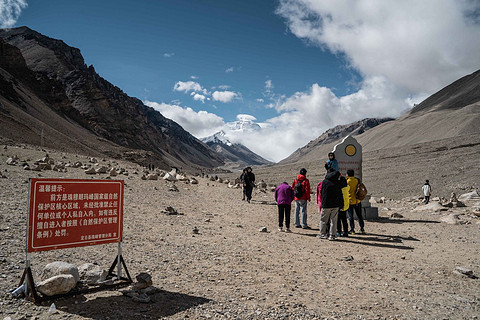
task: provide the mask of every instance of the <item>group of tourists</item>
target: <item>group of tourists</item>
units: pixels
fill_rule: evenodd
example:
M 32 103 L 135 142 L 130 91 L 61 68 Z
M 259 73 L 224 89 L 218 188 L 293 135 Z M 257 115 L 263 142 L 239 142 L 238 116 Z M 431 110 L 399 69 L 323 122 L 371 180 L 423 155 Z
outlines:
M 354 170 L 347 170 L 347 174 L 344 178 L 338 170 L 338 163 L 335 157 L 334 153 L 329 153 L 328 159 L 325 164 L 325 168 L 327 172 L 324 180 L 317 185 L 316 194 L 316 200 L 319 208 L 320 216 L 320 222 L 319 227 L 320 233 L 317 237 L 324 239 L 334 240 L 338 237 L 346 237 L 350 234 L 355 234 L 355 227 L 354 214 L 357 217 L 360 228 L 360 233 L 365 235 L 364 222 L 361 212 L 361 201 L 366 194 L 366 189 L 354 175 Z M 311 188 L 309 179 L 306 176 L 307 170 L 303 167 L 290 186 L 287 182 L 284 182 L 277 187 L 275 191 L 275 198 L 278 208 L 278 215 L 279 231 L 284 231 L 283 226 L 285 222 L 285 232 L 291 232 L 290 225 L 291 202 L 295 201 L 294 221 L 296 228 L 311 229 L 307 222 L 307 204 L 311 199 Z M 350 226 L 348 229 L 347 215 Z
M 248 204 L 251 201 L 253 188 L 255 187 L 255 176 L 253 172 L 251 167 L 246 167 L 248 168 L 243 169 L 240 179 L 243 186 L 243 196 L 242 201 L 247 200 Z

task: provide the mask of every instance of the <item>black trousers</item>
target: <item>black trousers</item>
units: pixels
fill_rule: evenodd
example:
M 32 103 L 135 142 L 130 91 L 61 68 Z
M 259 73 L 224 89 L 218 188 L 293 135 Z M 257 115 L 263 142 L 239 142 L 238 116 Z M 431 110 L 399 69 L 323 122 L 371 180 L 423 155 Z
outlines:
M 291 209 L 291 205 L 284 204 L 280 204 L 278 205 L 278 209 L 279 227 L 282 228 L 283 226 L 283 221 L 285 217 L 285 225 L 288 230 L 290 227 L 290 219 Z
M 245 192 L 247 199 L 247 200 L 251 200 L 252 196 L 253 187 L 249 186 L 246 186 L 245 188 Z
M 337 224 L 337 232 L 341 234 L 343 233 L 347 233 L 348 231 L 347 212 L 348 211 L 343 211 L 339 210 Z M 342 228 L 342 224 L 343 226 L 343 231 Z

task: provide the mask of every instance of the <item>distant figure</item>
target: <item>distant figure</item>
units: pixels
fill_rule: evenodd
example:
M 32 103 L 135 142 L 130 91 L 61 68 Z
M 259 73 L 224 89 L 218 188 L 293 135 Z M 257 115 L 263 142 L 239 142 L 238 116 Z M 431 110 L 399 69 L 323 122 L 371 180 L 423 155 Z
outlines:
M 347 178 L 347 182 L 349 186 L 349 202 L 348 215 L 348 219 L 350 223 L 350 229 L 349 234 L 355 234 L 354 212 L 356 214 L 360 227 L 360 233 L 365 235 L 364 225 L 364 221 L 362 215 L 361 205 L 361 201 L 356 198 L 356 194 L 357 188 L 359 181 L 354 175 L 354 170 L 349 169 L 346 176 Z
M 328 173 L 329 169 L 334 169 L 335 171 L 339 171 L 338 162 L 335 158 L 335 156 L 333 152 L 330 152 L 328 155 L 328 159 L 325 164 L 325 168 L 327 171 Z
M 319 238 L 323 239 L 327 239 L 327 225 L 329 225 L 329 233 L 328 240 L 336 240 L 337 218 L 339 209 L 343 209 L 344 205 L 342 193 L 340 186 L 339 180 L 340 173 L 337 171 L 330 171 L 322 182 L 321 191 L 321 201 L 320 230 Z
M 255 185 L 255 176 L 252 171 L 252 169 L 251 167 L 247 167 L 246 169 L 245 180 L 245 192 L 248 204 L 249 203 L 250 203 L 252 196 L 252 192 Z
M 348 185 L 346 178 L 342 176 L 340 176 L 339 182 L 341 189 L 343 197 L 343 208 L 340 209 L 338 213 L 337 226 L 337 237 L 344 236 L 344 237 L 348 237 L 347 211 L 349 207 L 349 191 L 350 187 Z M 342 229 L 342 225 L 343 227 L 343 232 Z
M 307 170 L 304 168 L 302 168 L 299 175 L 293 180 L 292 187 L 294 191 L 295 209 L 295 228 L 311 229 L 307 223 L 307 201 L 311 201 L 310 190 L 310 185 L 309 181 L 306 177 Z M 302 221 L 300 225 L 300 212 L 302 217 Z
M 291 232 L 290 227 L 290 222 L 291 204 L 294 198 L 294 192 L 292 188 L 285 182 L 284 182 L 278 186 L 275 191 L 275 199 L 277 203 L 278 209 L 278 213 L 279 231 L 282 232 L 283 230 L 283 221 L 285 218 L 285 228 L 286 226 L 285 232 Z
M 429 180 L 426 180 L 425 184 L 422 186 L 422 190 L 424 194 L 425 199 L 424 203 L 428 205 L 431 194 L 432 189 L 429 183 Z
M 246 187 L 245 176 L 247 172 L 247 168 L 244 168 L 240 177 L 241 183 L 242 183 L 243 191 L 243 196 L 242 200 L 243 202 L 246 198 Z

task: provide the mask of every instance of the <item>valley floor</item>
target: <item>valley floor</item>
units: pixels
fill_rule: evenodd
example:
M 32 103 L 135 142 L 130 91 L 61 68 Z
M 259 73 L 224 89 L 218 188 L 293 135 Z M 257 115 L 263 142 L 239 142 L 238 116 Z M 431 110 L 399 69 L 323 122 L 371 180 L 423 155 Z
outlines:
M 140 304 L 114 290 L 59 299 L 54 302 L 59 312 L 50 316 L 47 312 L 52 301 L 38 305 L 11 298 L 7 292 L 17 287 L 25 262 L 25 235 L 27 212 L 27 179 L 33 177 L 87 178 L 82 169 L 70 169 L 65 173 L 49 171 L 36 172 L 23 170 L 20 166 L 8 166 L 5 162 L 8 156 L 15 155 L 30 162 L 45 155 L 39 150 L 10 147 L 1 152 L 0 171 L 8 178 L 0 180 L 0 315 L 14 319 L 308 319 L 478 319 L 480 312 L 480 281 L 452 273 L 456 266 L 467 267 L 480 277 L 480 224 L 477 218 L 467 224 L 451 225 L 440 221 L 441 216 L 449 213 L 414 212 L 415 203 L 393 200 L 378 205 L 381 219 L 366 222 L 366 235 L 357 235 L 332 241 L 318 239 L 318 209 L 313 201 L 308 204 L 310 230 L 292 228 L 292 234 L 277 231 L 277 212 L 272 193 L 255 192 L 251 205 L 241 200 L 241 189 L 229 189 L 226 185 L 200 178 L 198 186 L 177 182 L 178 192 L 169 191 L 170 182 L 140 180 L 141 168 L 132 163 L 120 163 L 131 175 L 118 177 L 125 180 L 125 208 L 123 254 L 132 276 L 145 271 L 152 275 L 154 286 L 162 290 L 153 296 L 154 303 Z M 39 279 L 42 266 L 57 259 L 79 265 L 90 261 L 108 269 L 116 253 L 116 244 L 35 253 L 32 261 L 35 279 Z M 54 160 L 86 162 L 87 157 L 50 152 Z M 184 215 L 166 215 L 160 212 L 167 206 L 172 206 Z M 393 211 L 404 216 L 399 219 L 388 218 Z M 260 227 L 267 227 L 268 232 L 259 232 Z M 191 232 L 198 227 L 198 235 Z

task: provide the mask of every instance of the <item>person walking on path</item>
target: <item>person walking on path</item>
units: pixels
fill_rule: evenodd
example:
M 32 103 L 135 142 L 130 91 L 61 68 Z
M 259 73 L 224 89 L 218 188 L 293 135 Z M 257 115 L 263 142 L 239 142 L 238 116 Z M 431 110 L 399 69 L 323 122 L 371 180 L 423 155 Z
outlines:
M 278 210 L 278 214 L 279 232 L 283 231 L 283 222 L 285 218 L 285 228 L 286 226 L 285 232 L 291 232 L 290 227 L 290 222 L 291 204 L 294 198 L 294 193 L 293 189 L 289 186 L 287 182 L 284 182 L 278 186 L 275 190 L 275 201 L 277 202 Z
M 294 191 L 295 209 L 295 228 L 311 229 L 307 223 L 307 201 L 311 201 L 310 190 L 310 183 L 306 176 L 307 170 L 304 168 L 302 168 L 299 175 L 293 180 L 292 187 Z M 300 223 L 300 213 L 302 219 Z
M 343 197 L 343 208 L 340 209 L 338 213 L 337 226 L 337 237 L 344 236 L 344 237 L 348 237 L 347 211 L 349 207 L 349 188 L 346 178 L 342 176 L 340 176 L 339 182 L 341 189 Z M 342 225 L 343 227 L 343 232 L 342 229 Z
M 320 229 L 320 233 L 319 238 L 326 239 L 327 237 L 327 224 L 329 224 L 329 233 L 328 240 L 336 240 L 337 218 L 339 209 L 343 209 L 344 205 L 342 193 L 339 182 L 340 172 L 331 170 L 332 171 L 328 173 L 322 183 L 321 190 L 321 211 L 319 227 Z
M 245 180 L 245 191 L 247 199 L 247 202 L 250 203 L 252 196 L 252 192 L 255 185 L 255 176 L 253 172 L 251 167 L 247 167 L 246 169 Z
M 244 168 L 242 173 L 240 177 L 241 183 L 242 183 L 243 195 L 242 200 L 243 202 L 246 198 L 246 186 L 245 177 L 247 172 L 247 168 Z
M 429 180 L 426 180 L 425 184 L 422 186 L 422 190 L 424 194 L 425 199 L 424 203 L 428 205 L 431 194 L 432 189 L 430 183 L 429 185 Z
M 325 168 L 329 173 L 329 169 L 332 169 L 336 171 L 339 171 L 338 162 L 335 158 L 335 156 L 333 152 L 330 152 L 328 155 L 328 159 L 325 164 Z
M 365 234 L 364 226 L 364 222 L 361 211 L 361 201 L 356 198 L 356 192 L 359 181 L 354 175 L 354 170 L 349 169 L 346 176 L 347 178 L 347 183 L 350 188 L 349 191 L 349 207 L 347 212 L 348 214 L 348 219 L 350 223 L 350 229 L 349 234 L 355 234 L 354 212 L 356 214 L 360 227 L 360 233 Z

